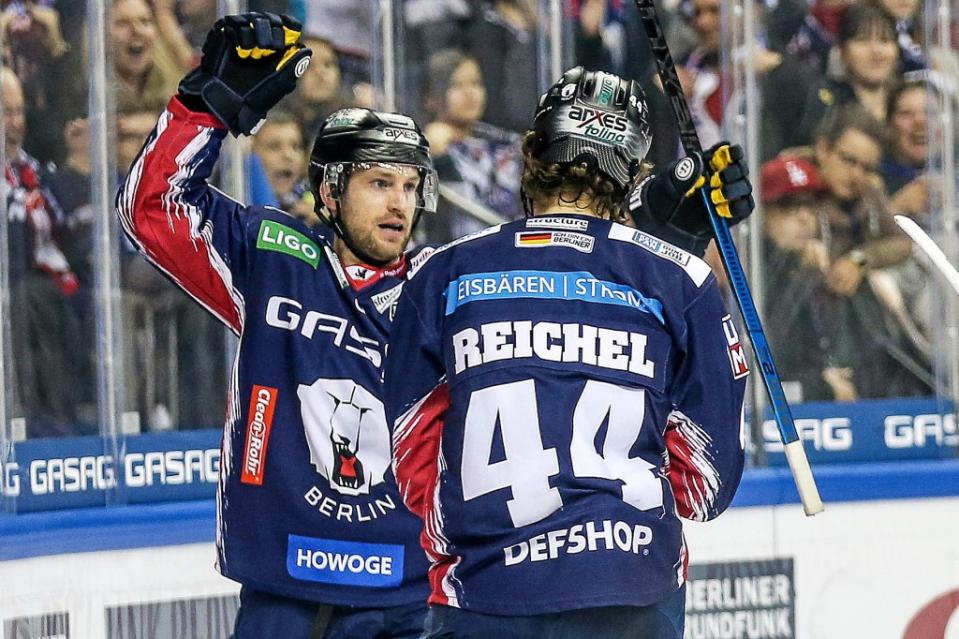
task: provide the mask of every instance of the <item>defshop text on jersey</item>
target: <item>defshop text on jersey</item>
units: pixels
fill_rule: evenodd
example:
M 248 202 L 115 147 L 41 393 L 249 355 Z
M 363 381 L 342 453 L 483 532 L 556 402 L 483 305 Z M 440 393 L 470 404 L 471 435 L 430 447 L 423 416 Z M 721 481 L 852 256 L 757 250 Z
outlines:
M 531 615 L 587 607 L 654 604 L 684 583 L 687 558 L 679 516 L 706 521 L 729 506 L 743 469 L 742 410 L 747 368 L 737 331 L 720 298 L 715 279 L 704 261 L 632 228 L 585 216 L 538 216 L 482 231 L 413 261 L 414 272 L 399 303 L 393 327 L 394 343 L 386 365 L 385 409 L 393 429 L 395 471 L 401 494 L 412 511 L 424 519 L 423 545 L 431 559 L 431 602 L 500 615 Z

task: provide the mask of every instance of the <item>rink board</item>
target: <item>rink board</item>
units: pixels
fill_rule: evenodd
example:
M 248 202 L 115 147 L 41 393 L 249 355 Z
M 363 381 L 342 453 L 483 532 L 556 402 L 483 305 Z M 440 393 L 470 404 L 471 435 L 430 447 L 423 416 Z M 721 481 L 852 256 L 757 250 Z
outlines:
M 692 577 L 687 598 L 687 637 L 696 639 L 794 636 L 803 638 L 866 637 L 877 639 L 959 638 L 959 460 L 841 465 L 816 469 L 828 508 L 824 514 L 807 519 L 797 503 L 785 469 L 748 471 L 737 497 L 737 505 L 713 523 L 686 525 Z M 212 500 L 27 514 L 0 518 L 0 639 L 89 639 L 225 637 L 235 606 L 237 587 L 214 572 L 214 506 Z

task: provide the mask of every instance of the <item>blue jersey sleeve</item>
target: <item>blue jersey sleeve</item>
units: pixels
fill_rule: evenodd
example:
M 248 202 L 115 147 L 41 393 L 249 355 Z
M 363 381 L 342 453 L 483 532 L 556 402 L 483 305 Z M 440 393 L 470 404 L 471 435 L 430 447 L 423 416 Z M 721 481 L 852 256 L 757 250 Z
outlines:
M 248 235 L 245 207 L 210 186 L 208 181 L 227 130 L 213 115 L 190 111 L 173 97 L 133 164 L 117 195 L 117 212 L 124 230 L 139 252 L 214 315 L 236 332 L 242 329 Z
M 716 517 L 730 505 L 741 478 L 744 462 L 743 401 L 748 370 L 743 348 L 730 315 L 726 312 L 713 279 L 685 310 L 686 330 L 682 338 L 683 352 L 673 389 L 672 401 L 674 408 L 668 419 L 666 442 L 668 453 L 667 473 L 676 499 L 678 514 L 702 522 Z

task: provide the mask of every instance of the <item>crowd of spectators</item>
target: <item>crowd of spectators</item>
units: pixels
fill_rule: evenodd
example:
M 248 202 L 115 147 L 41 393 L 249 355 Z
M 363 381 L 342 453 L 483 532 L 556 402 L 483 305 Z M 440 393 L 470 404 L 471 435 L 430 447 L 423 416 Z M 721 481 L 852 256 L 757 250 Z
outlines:
M 905 213 L 930 226 L 942 183 L 934 148 L 936 109 L 955 100 L 957 62 L 952 52 L 927 48 L 919 0 L 784 0 L 754 4 L 757 32 L 749 44 L 731 41 L 735 17 L 717 0 L 665 0 L 661 17 L 704 146 L 729 136 L 730 117 L 739 111 L 742 92 L 731 80 L 749 55 L 760 87 L 757 187 L 761 190 L 766 323 L 782 375 L 795 399 L 853 401 L 861 398 L 934 394 L 934 282 L 893 222 L 892 214 Z M 3 94 L 15 414 L 26 416 L 29 437 L 95 433 L 97 419 L 96 226 L 105 214 L 91 204 L 90 128 L 87 118 L 85 3 L 59 0 L 4 0 L 0 19 L 3 47 Z M 520 145 L 548 66 L 543 56 L 547 24 L 537 0 L 405 0 L 397 3 L 397 108 L 415 115 L 431 142 L 442 185 L 506 220 L 520 217 Z M 340 107 L 381 105 L 373 70 L 381 67 L 374 3 L 327 0 L 249 0 L 249 9 L 290 13 L 301 20 L 314 59 L 306 74 L 256 135 L 245 141 L 248 200 L 286 209 L 313 227 L 318 223 L 305 173 L 310 144 L 323 119 Z M 138 415 L 142 429 L 211 426 L 209 406 L 222 402 L 227 346 L 224 331 L 191 306 L 119 237 L 127 410 Z M 112 0 L 106 34 L 116 110 L 115 153 L 118 175 L 123 175 L 183 74 L 199 60 L 199 49 L 217 10 L 217 0 Z M 653 60 L 633 3 L 622 0 L 569 0 L 564 3 L 569 61 L 640 80 L 648 95 L 653 139 L 649 159 L 662 165 L 681 152 L 674 121 L 656 80 Z M 423 219 L 417 240 L 443 243 L 484 224 L 444 199 L 440 214 Z

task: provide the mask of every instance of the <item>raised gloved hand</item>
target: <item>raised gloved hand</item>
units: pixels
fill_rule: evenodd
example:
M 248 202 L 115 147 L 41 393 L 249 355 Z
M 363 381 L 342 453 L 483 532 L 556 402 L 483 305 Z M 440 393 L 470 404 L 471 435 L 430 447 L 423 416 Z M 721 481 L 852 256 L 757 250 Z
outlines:
M 269 13 L 256 12 L 227 16 L 217 21 L 209 33 L 203 46 L 201 64 L 180 82 L 179 91 L 182 100 L 191 109 L 209 111 L 222 121 L 234 135 L 251 134 L 257 130 L 270 108 L 295 88 L 296 80 L 302 76 L 309 64 L 312 51 L 299 43 L 302 26 L 294 19 Z
M 637 228 L 699 256 L 703 256 L 713 234 L 707 212 L 699 193 L 699 188 L 707 188 L 717 214 L 727 219 L 729 225 L 733 226 L 749 216 L 755 207 L 743 151 L 740 146 L 722 142 L 705 151 L 705 160 L 696 153 L 671 163 L 662 170 L 648 177 L 635 186 L 629 195 L 629 209 Z

